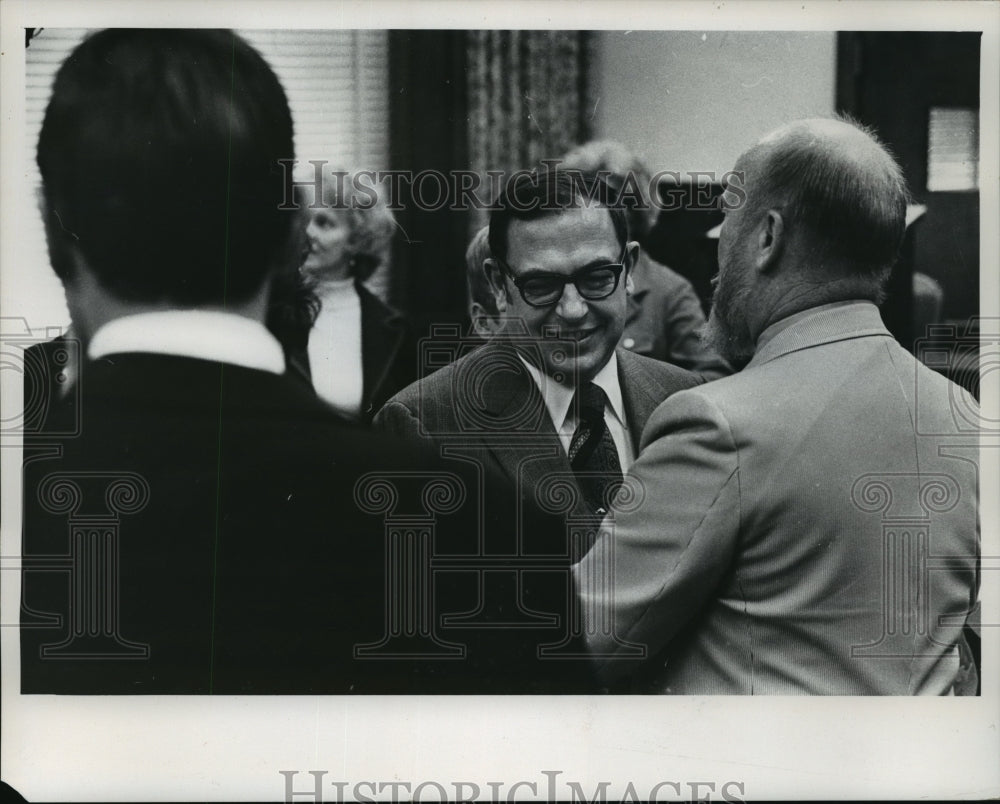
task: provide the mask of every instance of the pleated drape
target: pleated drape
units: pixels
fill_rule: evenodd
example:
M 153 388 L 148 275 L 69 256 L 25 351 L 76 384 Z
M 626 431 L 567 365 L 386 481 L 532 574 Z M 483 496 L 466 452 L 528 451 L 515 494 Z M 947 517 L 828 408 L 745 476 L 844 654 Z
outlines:
M 557 158 L 572 146 L 590 138 L 594 100 L 590 71 L 593 60 L 593 37 L 586 31 L 492 31 L 469 31 L 467 46 L 469 114 L 468 129 L 470 168 L 482 176 L 483 196 L 489 196 L 487 171 L 502 171 L 506 174 L 515 170 L 536 168 L 542 160 Z M 472 233 L 486 223 L 486 210 L 473 210 L 470 223 Z

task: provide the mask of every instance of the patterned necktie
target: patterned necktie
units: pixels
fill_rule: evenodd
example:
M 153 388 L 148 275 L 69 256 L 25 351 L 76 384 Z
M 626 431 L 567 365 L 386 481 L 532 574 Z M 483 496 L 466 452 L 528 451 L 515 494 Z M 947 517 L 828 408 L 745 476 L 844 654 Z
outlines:
M 603 515 L 607 512 L 608 504 L 624 479 L 616 446 L 604 419 L 606 396 L 603 389 L 591 382 L 577 390 L 579 422 L 572 439 L 569 450 L 570 464 L 576 475 L 589 509 L 596 514 Z

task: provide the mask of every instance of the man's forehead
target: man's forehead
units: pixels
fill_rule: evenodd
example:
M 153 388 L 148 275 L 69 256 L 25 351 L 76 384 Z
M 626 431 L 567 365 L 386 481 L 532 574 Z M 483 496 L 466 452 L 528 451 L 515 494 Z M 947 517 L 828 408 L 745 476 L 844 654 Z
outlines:
M 540 253 L 574 253 L 584 247 L 588 250 L 608 250 L 612 256 L 616 256 L 619 245 L 616 231 L 608 209 L 597 204 L 571 208 L 530 220 L 516 219 L 510 222 L 508 229 L 508 258 L 515 259 L 519 256 L 527 258 Z

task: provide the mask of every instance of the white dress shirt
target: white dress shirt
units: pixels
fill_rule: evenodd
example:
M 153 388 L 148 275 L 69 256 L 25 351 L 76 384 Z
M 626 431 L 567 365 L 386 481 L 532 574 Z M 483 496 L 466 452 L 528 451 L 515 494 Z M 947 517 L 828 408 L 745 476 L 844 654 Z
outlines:
M 261 322 L 237 314 L 202 310 L 168 310 L 124 316 L 108 322 L 95 333 L 88 346 L 89 359 L 97 359 L 107 355 L 136 352 L 180 356 L 227 363 L 281 375 L 285 370 L 284 352 L 280 344 Z
M 611 358 L 592 380 L 603 390 L 607 398 L 604 414 L 605 422 L 616 446 L 622 471 L 627 472 L 635 457 L 624 409 L 624 404 L 618 377 L 617 357 L 613 352 Z M 579 421 L 572 404 L 575 389 L 561 384 L 542 372 L 519 354 L 521 359 L 542 395 L 554 427 L 567 454 Z

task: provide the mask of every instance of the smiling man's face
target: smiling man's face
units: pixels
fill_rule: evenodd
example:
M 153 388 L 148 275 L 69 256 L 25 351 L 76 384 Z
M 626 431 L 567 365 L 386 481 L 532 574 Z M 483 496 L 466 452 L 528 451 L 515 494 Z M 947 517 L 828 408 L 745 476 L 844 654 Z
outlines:
M 559 300 L 545 307 L 533 307 L 525 301 L 509 276 L 504 279 L 508 321 L 522 319 L 529 335 L 541 343 L 541 370 L 565 384 L 589 381 L 607 364 L 622 334 L 628 307 L 627 293 L 631 291 L 630 271 L 639 246 L 630 243 L 624 260 L 625 266 L 615 290 L 606 299 L 584 300 L 573 283 L 567 283 Z M 618 262 L 623 252 L 608 210 L 599 206 L 580 206 L 533 220 L 512 220 L 507 231 L 508 252 L 504 261 L 515 278 L 547 273 L 569 276 L 583 269 Z M 544 334 L 558 332 L 559 338 L 575 340 L 577 356 L 559 360 L 562 350 L 557 343 L 546 349 Z M 537 356 L 525 353 L 527 358 L 537 363 Z

